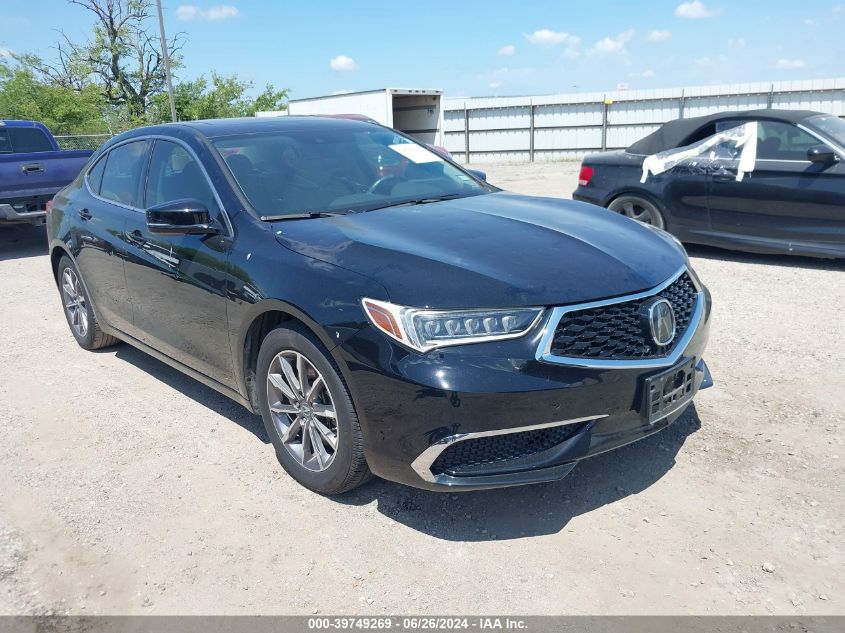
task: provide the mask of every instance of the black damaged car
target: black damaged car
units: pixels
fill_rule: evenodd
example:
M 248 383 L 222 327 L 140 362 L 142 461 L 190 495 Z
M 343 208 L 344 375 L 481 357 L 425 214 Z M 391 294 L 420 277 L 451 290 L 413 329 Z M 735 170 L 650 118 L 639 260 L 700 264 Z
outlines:
M 282 466 L 305 487 L 326 494 L 342 493 L 364 482 L 370 474 L 434 490 L 468 490 L 554 480 L 565 476 L 579 460 L 655 433 L 678 419 L 697 391 L 711 382 L 703 357 L 710 318 L 710 297 L 677 241 L 667 233 L 581 203 L 516 195 L 501 191 L 412 139 L 373 123 L 341 119 L 287 117 L 183 123 L 137 129 L 117 137 L 98 150 L 80 176 L 56 197 L 48 218 L 52 266 L 70 330 L 82 347 L 93 350 L 124 340 L 261 414 Z
M 624 150 L 589 155 L 583 160 L 574 199 L 605 207 L 629 217 L 669 231 L 685 243 L 694 243 L 752 252 L 835 258 L 845 257 L 845 121 L 835 116 L 811 111 L 766 109 L 749 111 L 736 111 L 670 121 Z

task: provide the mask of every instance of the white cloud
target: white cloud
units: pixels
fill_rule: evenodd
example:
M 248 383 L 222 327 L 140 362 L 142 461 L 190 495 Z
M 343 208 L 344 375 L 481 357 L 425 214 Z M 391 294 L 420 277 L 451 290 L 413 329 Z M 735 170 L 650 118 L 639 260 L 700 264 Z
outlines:
M 690 19 L 699 19 L 717 16 L 719 12 L 708 8 L 704 3 L 699 0 L 693 0 L 688 2 L 683 2 L 676 7 L 675 12 L 675 17 Z
M 774 67 L 779 70 L 791 70 L 805 68 L 806 64 L 803 60 L 799 59 L 788 59 L 782 58 L 777 60 Z
M 814 19 L 810 18 L 808 18 L 804 20 L 804 24 L 809 27 L 813 27 L 817 25 L 817 23 Z
M 505 56 L 507 57 L 515 55 L 516 50 L 515 46 L 510 44 L 502 47 L 498 50 L 497 54 L 500 56 Z
M 212 21 L 218 21 L 236 17 L 241 13 L 236 7 L 229 5 L 214 5 L 206 10 L 196 5 L 179 5 L 176 10 L 177 18 L 183 21 L 203 20 Z
M 606 37 L 600 40 L 588 52 L 600 55 L 604 55 L 618 53 L 626 53 L 625 44 L 632 39 L 635 33 L 633 29 L 630 29 L 621 33 L 614 38 Z
M 338 55 L 330 60 L 329 64 L 331 69 L 338 72 L 346 72 L 357 71 L 359 67 L 355 60 L 345 55 Z
M 733 38 L 729 39 L 727 43 L 729 48 L 745 48 L 747 44 L 746 39 L 741 37 L 735 39 Z
M 563 43 L 574 46 L 580 43 L 580 38 L 576 37 L 565 32 L 557 32 L 547 29 L 540 29 L 530 34 L 525 34 L 526 39 L 533 45 L 544 46 L 554 46 Z
M 653 30 L 648 33 L 647 38 L 648 42 L 661 42 L 667 40 L 671 38 L 671 32 L 668 30 L 663 29 L 663 30 L 657 29 L 659 30 Z
M 488 87 L 492 89 L 496 89 L 501 87 L 501 82 L 495 81 L 488 84 Z
M 648 79 L 649 78 L 654 78 L 656 74 L 653 70 L 649 69 L 647 69 L 640 74 L 640 77 Z
M 0 58 L 11 57 L 14 55 L 13 51 L 11 49 L 0 47 Z

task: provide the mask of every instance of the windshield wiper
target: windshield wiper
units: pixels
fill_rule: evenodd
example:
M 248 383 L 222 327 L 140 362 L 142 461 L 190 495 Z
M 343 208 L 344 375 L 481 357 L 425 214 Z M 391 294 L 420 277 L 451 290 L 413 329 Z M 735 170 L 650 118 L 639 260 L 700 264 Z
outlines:
M 364 212 L 404 206 L 411 206 L 425 204 L 466 197 L 473 194 L 456 193 L 437 196 L 433 196 L 401 201 L 367 209 L 362 212 Z
M 312 212 L 290 214 L 278 215 L 263 215 L 259 217 L 263 221 L 279 221 L 301 219 L 319 218 L 326 217 L 335 217 L 345 215 L 345 213 L 326 211 L 316 211 Z

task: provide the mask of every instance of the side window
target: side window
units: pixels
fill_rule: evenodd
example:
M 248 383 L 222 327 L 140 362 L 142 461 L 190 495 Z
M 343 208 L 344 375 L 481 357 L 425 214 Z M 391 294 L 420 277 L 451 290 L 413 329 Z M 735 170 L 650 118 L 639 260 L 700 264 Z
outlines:
M 107 154 L 104 154 L 90 170 L 86 176 L 90 190 L 99 196 L 103 174 L 105 167 L 107 158 Z
M 13 127 L 8 130 L 11 140 L 12 150 L 16 153 L 33 153 L 53 151 L 53 147 L 48 137 L 41 129 L 34 127 Z
M 784 160 L 807 160 L 807 149 L 820 144 L 819 140 L 794 125 L 780 122 L 760 121 L 758 127 L 757 159 Z
M 214 217 L 217 213 L 218 208 L 211 188 L 200 166 L 189 152 L 179 144 L 167 141 L 157 140 L 153 149 L 146 189 L 145 207 L 147 208 L 168 202 L 184 199 L 194 199 L 202 202 Z
M 139 207 L 137 197 L 140 179 L 144 169 L 144 160 L 148 146 L 148 141 L 137 141 L 121 145 L 111 150 L 108 155 L 102 177 L 100 192 L 100 196 L 109 200 L 133 207 Z

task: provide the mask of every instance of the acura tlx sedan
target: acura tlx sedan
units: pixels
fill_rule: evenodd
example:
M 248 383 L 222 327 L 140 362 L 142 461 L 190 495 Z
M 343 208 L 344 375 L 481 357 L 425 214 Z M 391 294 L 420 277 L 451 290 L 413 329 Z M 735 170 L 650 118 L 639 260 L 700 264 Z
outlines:
M 56 197 L 48 215 L 51 262 L 70 330 L 83 349 L 98 349 L 124 340 L 261 414 L 283 468 L 304 486 L 324 494 L 338 494 L 362 484 L 370 474 L 431 490 L 468 490 L 555 480 L 565 476 L 579 460 L 653 434 L 677 420 L 698 390 L 712 383 L 703 359 L 712 302 L 678 242 L 663 231 L 584 203 L 509 194 L 402 134 L 371 122 L 313 117 L 185 122 L 137 129 L 114 138 L 94 154 L 78 178 Z

